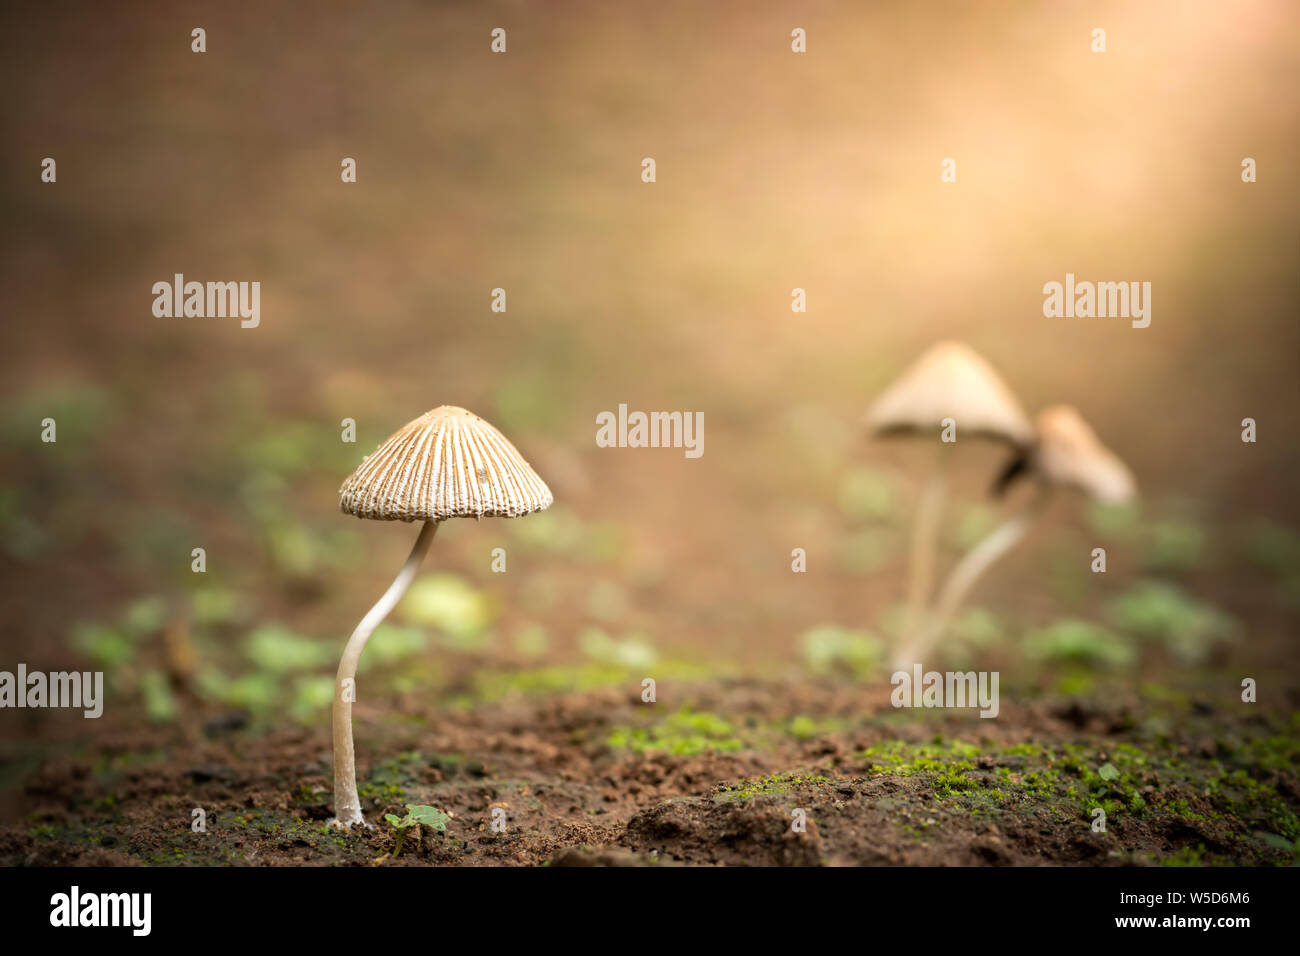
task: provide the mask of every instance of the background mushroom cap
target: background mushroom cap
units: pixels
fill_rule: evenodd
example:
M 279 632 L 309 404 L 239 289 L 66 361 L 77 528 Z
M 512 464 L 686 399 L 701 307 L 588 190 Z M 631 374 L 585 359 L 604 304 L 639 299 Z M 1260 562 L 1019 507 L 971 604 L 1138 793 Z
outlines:
M 361 518 L 408 521 L 491 516 L 515 517 L 550 507 L 554 499 L 550 490 L 513 445 L 492 425 L 461 407 L 440 406 L 404 425 L 369 455 L 340 488 L 340 510 Z
M 1033 470 L 1050 483 L 1074 486 L 1103 501 L 1117 502 L 1132 499 L 1136 494 L 1136 482 L 1131 471 L 1120 458 L 1102 444 L 1092 429 L 1075 408 L 1065 405 L 1056 405 L 1043 410 L 1034 418 L 1039 441 L 1031 456 Z
M 1033 443 L 1033 427 L 1019 402 L 999 374 L 981 356 L 960 342 L 942 342 L 928 349 L 870 406 L 866 423 L 877 434 L 912 432 L 930 434 L 938 429 L 942 420 L 949 417 L 956 421 L 959 439 L 963 434 L 995 438 L 1023 447 Z

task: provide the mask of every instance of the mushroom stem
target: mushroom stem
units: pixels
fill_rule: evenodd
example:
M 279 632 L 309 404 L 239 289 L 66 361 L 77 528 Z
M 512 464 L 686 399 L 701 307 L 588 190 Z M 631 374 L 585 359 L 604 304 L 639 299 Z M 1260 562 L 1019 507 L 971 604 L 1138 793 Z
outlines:
M 967 594 L 982 574 L 1021 540 L 1032 525 L 1050 495 L 1050 488 L 1043 484 L 1032 499 L 1016 514 L 1001 524 L 964 555 L 945 580 L 935 607 L 918 639 L 905 645 L 896 657 L 895 665 L 900 667 L 917 662 L 935 646 Z
M 908 599 L 902 631 L 902 643 L 905 647 L 914 641 L 921 626 L 925 607 L 932 586 L 939 530 L 946 493 L 949 459 L 946 446 L 941 445 L 939 457 L 923 491 L 914 522 L 909 569 Z
M 338 668 L 332 714 L 333 721 L 334 777 L 335 796 L 334 803 L 336 816 L 330 824 L 346 829 L 357 823 L 369 827 L 361 812 L 356 779 L 351 713 L 356 694 L 355 677 L 358 661 L 371 634 L 402 598 L 415 577 L 436 531 L 437 522 L 429 519 L 423 525 L 411 553 L 387 591 L 362 619 L 348 641 Z

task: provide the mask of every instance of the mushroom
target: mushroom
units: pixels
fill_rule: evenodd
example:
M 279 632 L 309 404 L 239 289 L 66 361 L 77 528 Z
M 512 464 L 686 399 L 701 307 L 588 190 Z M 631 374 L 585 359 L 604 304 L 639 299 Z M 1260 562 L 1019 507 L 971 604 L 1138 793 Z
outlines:
M 550 490 L 509 441 L 492 425 L 462 408 L 442 405 L 406 424 L 370 454 L 340 488 L 340 509 L 359 518 L 424 522 L 412 550 L 391 586 L 360 622 L 347 643 L 339 665 L 333 705 L 333 737 L 336 827 L 371 826 L 363 819 L 357 790 L 351 716 L 357 663 L 369 637 L 408 589 L 441 521 L 452 517 L 519 516 L 549 507 L 554 499 Z
M 978 578 L 1024 536 L 1056 487 L 1074 487 L 1103 502 L 1124 502 L 1136 496 L 1136 484 L 1130 469 L 1102 443 L 1075 407 L 1060 404 L 1043 410 L 1035 418 L 1036 444 L 1014 458 L 996 483 L 999 493 L 1020 475 L 1029 473 L 1039 481 L 1036 493 L 1022 509 L 1002 524 L 971 549 L 952 570 L 940 592 L 936 609 L 920 641 L 908 649 L 915 661 L 933 646 Z
M 877 437 L 901 434 L 932 438 L 941 433 L 943 419 L 952 418 L 961 436 L 968 435 L 1010 443 L 1016 450 L 1028 447 L 1033 441 L 1033 428 L 1017 399 L 996 371 L 974 351 L 960 342 L 941 342 L 923 353 L 869 408 L 865 422 Z M 915 639 L 932 583 L 939 526 L 945 496 L 949 461 L 947 443 L 939 442 L 937 461 L 923 492 L 913 527 L 908 583 L 907 608 L 901 643 L 905 647 Z

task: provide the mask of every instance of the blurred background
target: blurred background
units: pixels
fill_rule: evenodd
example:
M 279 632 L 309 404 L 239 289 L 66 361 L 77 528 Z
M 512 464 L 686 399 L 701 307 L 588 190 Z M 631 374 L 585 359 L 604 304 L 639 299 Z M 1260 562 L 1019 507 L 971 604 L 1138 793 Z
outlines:
M 866 406 L 916 355 L 941 338 L 964 339 L 999 369 L 1031 413 L 1054 402 L 1075 404 L 1139 478 L 1140 507 L 1100 510 L 1074 494 L 1058 495 L 1038 529 L 982 582 L 942 649 L 944 662 L 1004 670 L 1003 692 L 1094 694 L 1115 683 L 1144 693 L 1187 694 L 1245 674 L 1293 690 L 1300 561 L 1296 498 L 1300 282 L 1296 8 L 1286 1 L 954 4 L 940 16 L 908 4 L 469 3 L 291 4 L 52 3 L 3 11 L 3 414 L 0 420 L 0 667 L 104 669 L 110 698 L 101 722 L 53 711 L 10 714 L 0 725 L 9 785 L 50 745 L 191 718 L 324 728 L 342 643 L 406 558 L 417 528 L 340 515 L 337 486 L 391 432 L 436 404 L 461 404 L 499 426 L 554 489 L 554 508 L 520 520 L 452 521 L 439 530 L 422 577 L 370 645 L 362 665 L 383 692 L 467 707 L 506 696 L 581 689 L 645 676 L 814 675 L 876 680 L 899 621 L 911 517 L 933 453 L 917 441 L 870 441 L 860 424 Z M 941 571 L 1015 506 L 986 495 L 1004 453 L 974 441 L 957 456 Z M 1151 281 L 1153 322 L 1044 318 L 1042 286 L 1070 272 L 1082 279 Z M 193 280 L 261 281 L 261 323 L 153 317 L 151 285 L 178 272 Z M 704 412 L 704 455 L 596 447 L 595 415 L 618 408 Z M 508 53 L 492 55 L 489 32 L 507 28 Z M 1108 548 L 1108 574 L 1088 570 L 1096 546 Z M 1258 420 L 1258 443 L 1240 442 L 1242 418 Z M 43 157 L 57 159 L 57 184 L 39 181 Z M 357 159 L 357 183 L 340 182 L 342 157 Z M 790 52 L 792 28 L 807 30 L 807 54 Z M 57 444 L 39 441 L 44 417 L 57 419 Z M 207 29 L 207 53 L 190 52 L 193 27 Z M 808 573 L 790 572 L 794 547 L 807 550 Z M 1258 183 L 1240 181 L 1245 156 L 1258 161 Z M 807 313 L 790 311 L 793 288 L 807 289 Z M 642 158 L 657 160 L 657 183 L 641 182 Z M 1090 52 L 1092 28 L 1106 29 L 1107 52 Z M 957 183 L 939 181 L 944 157 L 956 159 Z M 207 573 L 190 572 L 194 547 L 206 548 Z M 507 549 L 508 573 L 490 571 L 495 547 Z M 356 419 L 356 444 L 340 441 L 342 419 Z M 495 287 L 508 294 L 508 312 L 489 310 Z

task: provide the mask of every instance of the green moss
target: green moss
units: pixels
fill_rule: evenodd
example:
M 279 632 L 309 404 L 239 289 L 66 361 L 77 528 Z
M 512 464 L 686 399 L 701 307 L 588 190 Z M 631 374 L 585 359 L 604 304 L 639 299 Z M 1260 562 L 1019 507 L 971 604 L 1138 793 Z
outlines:
M 788 725 L 788 734 L 804 741 L 816 737 L 820 729 L 818 722 L 811 718 L 802 715 L 792 718 Z
M 970 769 L 968 764 L 951 766 L 934 777 L 934 786 L 941 795 L 950 795 L 956 791 L 968 790 L 978 786 L 977 782 L 964 773 L 963 769 Z
M 740 750 L 745 746 L 732 723 L 721 716 L 705 712 L 695 712 L 686 706 L 655 723 L 645 726 L 625 726 L 614 729 L 606 739 L 606 745 L 614 749 L 629 749 L 641 752 L 665 752 L 680 756 L 691 756 L 708 751 L 726 752 Z
M 1277 775 L 1292 769 L 1295 745 L 1288 736 L 1275 734 L 1257 738 L 1230 751 L 1244 765 L 1226 769 L 1218 759 L 1189 757 L 1184 749 L 1165 739 L 1156 739 L 1154 751 L 1125 742 L 1103 749 L 1083 744 L 1060 744 L 1048 748 L 1031 742 L 981 750 L 972 744 L 938 738 L 926 744 L 887 740 L 860 753 L 871 774 L 917 779 L 953 810 L 976 814 L 1052 812 L 1064 819 L 1088 820 L 1094 808 L 1104 809 L 1110 819 L 1132 818 L 1228 830 L 1223 839 L 1243 839 L 1253 831 L 1266 831 L 1288 841 L 1300 837 L 1295 807 L 1279 792 Z
M 1042 748 L 1038 745 L 1031 743 L 1023 743 L 1009 746 L 1003 749 L 1001 753 L 1007 756 L 1034 756 L 1043 752 Z
M 977 757 L 981 752 L 977 746 L 958 740 L 946 741 L 941 736 L 934 738 L 930 744 L 911 744 L 901 741 L 888 741 L 866 749 L 859 754 L 861 758 L 871 762 L 871 773 L 910 776 L 917 773 L 931 773 L 944 770 L 955 764 L 957 770 L 970 770 L 973 766 L 967 758 Z
M 1209 862 L 1204 844 L 1200 844 L 1195 847 L 1185 847 L 1167 856 L 1154 858 L 1161 866 L 1172 867 L 1189 867 L 1205 865 Z
M 1300 839 L 1300 824 L 1293 805 L 1281 796 L 1273 783 L 1257 780 L 1243 768 L 1234 770 L 1208 783 L 1207 792 L 1219 807 L 1235 816 L 1253 828 L 1275 833 L 1292 840 Z
M 798 785 L 807 783 L 819 786 L 827 782 L 828 778 L 822 775 L 805 775 L 794 773 L 778 773 L 766 777 L 745 779 L 733 786 L 720 786 L 714 800 L 719 803 L 750 800 L 762 796 L 782 793 Z

